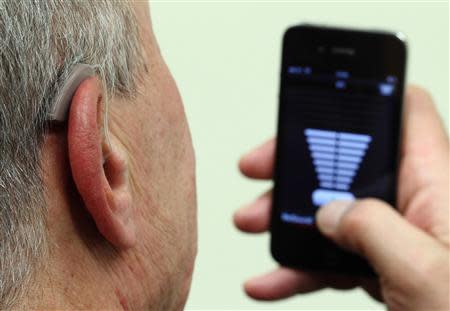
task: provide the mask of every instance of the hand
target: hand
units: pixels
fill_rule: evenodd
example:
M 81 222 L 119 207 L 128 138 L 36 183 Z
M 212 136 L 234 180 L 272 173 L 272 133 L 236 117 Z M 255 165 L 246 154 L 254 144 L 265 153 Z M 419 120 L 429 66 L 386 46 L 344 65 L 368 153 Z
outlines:
M 252 279 L 245 283 L 245 289 L 248 295 L 256 299 L 265 300 L 274 300 L 327 287 L 345 289 L 361 286 L 373 297 L 385 302 L 390 310 L 449 310 L 449 141 L 437 112 L 429 95 L 425 91 L 411 86 L 407 91 L 405 101 L 397 203 L 398 212 L 387 204 L 375 199 L 358 200 L 349 204 L 345 202 L 333 202 L 319 209 L 317 219 L 319 230 L 325 235 L 343 247 L 364 256 L 379 275 L 379 279 L 372 279 L 297 270 L 281 267 L 265 275 Z M 234 216 L 235 225 L 242 231 L 253 233 L 263 232 L 268 230 L 272 200 L 270 190 L 254 202 L 238 210 Z M 272 179 L 275 149 L 275 140 L 270 141 L 243 157 L 239 163 L 240 169 L 244 175 L 254 179 Z

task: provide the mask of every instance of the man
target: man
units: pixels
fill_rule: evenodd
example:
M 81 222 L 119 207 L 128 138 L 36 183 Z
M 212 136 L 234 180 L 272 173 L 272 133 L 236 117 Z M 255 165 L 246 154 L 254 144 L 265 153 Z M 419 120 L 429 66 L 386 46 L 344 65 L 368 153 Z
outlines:
M 0 188 L 0 309 L 41 310 L 179 310 L 183 308 L 189 290 L 196 250 L 196 207 L 194 161 L 191 139 L 177 88 L 161 56 L 152 32 L 146 3 L 87 1 L 82 2 L 49 0 L 38 2 L 24 0 L 0 2 L 0 151 L 1 157 Z M 312 290 L 335 283 L 300 272 L 285 269 L 265 280 L 257 280 L 246 287 L 249 294 L 257 298 L 269 299 L 285 297 L 298 291 Z M 409 111 L 409 128 L 414 127 L 414 120 L 426 119 L 425 127 L 432 135 L 431 145 L 437 148 L 435 153 L 430 153 L 425 162 L 413 162 L 413 169 L 425 167 L 431 162 L 437 163 L 430 173 L 448 168 L 448 142 L 438 122 L 434 109 L 422 92 L 411 95 L 426 104 Z M 65 122 L 49 122 L 51 108 L 63 92 L 75 66 L 82 63 L 94 66 L 96 74 L 76 86 Z M 448 234 L 444 226 L 436 226 L 434 216 L 444 211 L 440 205 L 425 209 L 429 213 L 409 219 L 417 226 L 428 224 L 425 245 L 432 256 L 448 252 L 448 240 L 432 250 L 435 241 Z M 252 177 L 270 177 L 273 150 L 269 146 L 242 161 L 243 172 Z M 261 231 L 267 228 L 268 205 L 258 204 L 235 217 L 239 227 L 249 231 Z M 355 240 L 356 246 L 343 239 L 341 244 L 361 252 L 357 246 L 366 246 L 377 255 L 381 245 L 366 243 L 371 236 L 361 235 L 361 239 Z M 340 241 L 336 221 L 345 217 L 328 217 L 324 224 L 330 237 Z M 407 226 L 382 207 L 377 219 L 391 220 L 393 225 Z M 435 296 L 418 296 L 421 307 L 430 302 L 442 303 L 441 289 Z M 421 148 L 407 147 L 406 153 L 416 155 L 415 159 L 423 159 Z M 423 241 L 423 233 L 414 232 L 410 243 Z M 424 173 L 425 179 L 441 189 L 442 181 L 433 179 Z M 412 293 L 413 288 L 406 288 L 395 297 L 401 299 Z M 424 280 L 433 288 L 433 279 L 422 274 Z M 446 203 L 442 193 L 435 201 Z M 381 268 L 376 269 L 384 276 L 386 271 Z M 349 207 L 328 210 L 345 211 Z M 431 269 L 433 277 L 438 269 Z M 419 189 L 408 188 L 408 193 Z M 418 219 L 430 221 L 421 224 Z M 378 229 L 372 225 L 372 234 Z
M 180 97 L 175 84 L 161 56 L 150 25 L 149 10 L 146 2 L 60 1 L 24 1 L 0 1 L 0 151 L 1 157 L 0 192 L 0 309 L 43 310 L 78 310 L 82 309 L 123 310 L 182 310 L 188 293 L 196 251 L 196 199 L 193 148 Z M 77 62 L 96 66 L 97 75 L 82 82 L 74 94 L 67 120 L 62 124 L 48 124 L 48 112 L 66 77 Z M 107 118 L 106 129 L 102 118 Z

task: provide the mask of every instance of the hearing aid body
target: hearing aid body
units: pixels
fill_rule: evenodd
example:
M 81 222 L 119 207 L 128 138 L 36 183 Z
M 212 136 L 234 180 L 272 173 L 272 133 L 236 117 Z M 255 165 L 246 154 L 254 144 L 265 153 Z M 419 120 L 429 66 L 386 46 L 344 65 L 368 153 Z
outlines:
M 64 122 L 67 118 L 68 113 L 71 101 L 74 94 L 77 89 L 82 82 L 88 78 L 96 75 L 94 68 L 92 66 L 85 64 L 76 64 L 73 68 L 57 96 L 49 116 L 49 120 L 52 121 Z

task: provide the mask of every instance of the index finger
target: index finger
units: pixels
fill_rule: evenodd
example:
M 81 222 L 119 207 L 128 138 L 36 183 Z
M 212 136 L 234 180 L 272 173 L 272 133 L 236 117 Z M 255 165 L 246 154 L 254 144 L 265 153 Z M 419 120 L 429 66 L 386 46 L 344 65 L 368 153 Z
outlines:
M 275 157 L 275 152 L 276 140 L 273 138 L 271 139 L 255 149 L 251 151 L 242 157 L 239 162 L 239 167 L 241 171 L 245 176 L 256 179 L 271 179 L 273 176 L 273 172 Z
M 438 192 L 448 192 L 449 152 L 449 141 L 444 126 L 431 97 L 427 92 L 420 88 L 416 87 L 409 87 L 406 94 L 404 113 L 403 131 L 402 135 L 403 140 L 402 144 L 399 191 L 399 204 L 400 210 L 404 210 L 409 200 L 421 189 L 427 188 L 431 186 L 441 188 Z M 448 202 L 448 195 L 446 195 L 447 200 L 442 200 Z
M 440 163 L 447 162 L 443 156 L 448 153 L 449 144 L 447 134 L 444 125 L 431 96 L 426 90 L 416 86 L 409 86 L 406 91 L 405 98 L 403 135 L 402 156 L 418 156 L 426 158 L 436 156 L 440 156 Z
M 406 93 L 403 124 L 401 161 L 399 171 L 398 196 L 398 208 L 407 218 L 410 222 L 430 233 L 444 243 L 449 244 L 448 232 L 449 202 L 448 190 L 449 186 L 449 140 L 444 126 L 431 97 L 425 90 L 417 87 L 409 87 Z

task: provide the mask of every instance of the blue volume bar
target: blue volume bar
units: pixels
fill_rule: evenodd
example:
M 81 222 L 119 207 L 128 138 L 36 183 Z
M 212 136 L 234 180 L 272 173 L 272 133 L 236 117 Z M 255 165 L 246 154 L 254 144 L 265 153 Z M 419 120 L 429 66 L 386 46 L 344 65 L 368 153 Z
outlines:
M 331 182 L 320 182 L 320 187 L 327 188 L 332 188 L 330 189 L 334 188 L 334 184 Z
M 342 169 L 338 169 L 336 173 L 337 175 L 341 176 L 345 176 L 354 177 L 356 174 L 354 170 L 348 170 Z
M 310 145 L 309 147 L 310 151 L 317 152 L 327 152 L 334 153 L 336 152 L 336 148 L 333 146 L 314 145 Z
M 334 162 L 332 161 L 327 160 L 315 159 L 313 162 L 315 166 L 325 166 L 332 167 L 334 166 Z
M 361 157 L 355 156 L 351 156 L 343 155 L 339 154 L 338 157 L 338 161 L 343 161 L 356 163 L 360 163 L 362 161 Z
M 313 192 L 312 196 L 312 200 L 313 202 L 316 206 L 320 206 L 328 203 L 335 200 L 348 200 L 350 201 L 355 199 L 354 195 L 352 193 L 348 192 L 330 190 L 322 189 L 318 189 Z
M 330 153 L 326 153 L 314 152 L 312 154 L 312 158 L 317 159 L 321 159 L 334 160 L 335 157 L 334 154 Z
M 354 163 L 337 163 L 337 167 L 340 168 L 350 169 L 357 170 L 359 167 L 359 165 Z
M 337 176 L 336 178 L 336 182 L 341 183 L 345 183 L 349 184 L 352 183 L 353 179 L 353 178 L 345 176 Z
M 363 157 L 365 154 L 364 150 L 356 149 L 344 148 L 340 147 L 342 148 L 338 148 L 338 152 L 339 154 L 352 155 Z
M 306 129 L 304 133 L 305 133 L 306 136 L 311 137 L 315 137 L 330 138 L 334 140 L 337 136 L 337 133 L 333 131 L 329 131 L 314 129 Z
M 347 190 L 349 189 L 349 185 L 347 184 L 336 184 L 335 188 L 339 190 Z
M 368 148 L 368 144 L 363 142 L 359 142 L 345 141 L 339 141 L 338 143 L 339 147 L 347 147 L 359 149 L 363 149 L 364 150 Z
M 334 173 L 334 169 L 333 168 L 323 167 L 317 167 L 316 169 L 317 173 L 325 173 L 332 174 Z
M 342 140 L 349 140 L 361 142 L 365 142 L 367 143 L 371 142 L 372 139 L 371 138 L 369 135 L 357 134 L 342 132 L 343 133 L 339 133 L 339 139 Z
M 333 175 L 327 174 L 319 174 L 318 177 L 319 180 L 322 181 L 333 181 L 334 178 Z
M 335 144 L 335 140 L 331 139 L 324 138 L 308 137 L 307 139 L 308 143 L 313 144 L 319 144 L 323 145 L 334 146 Z

